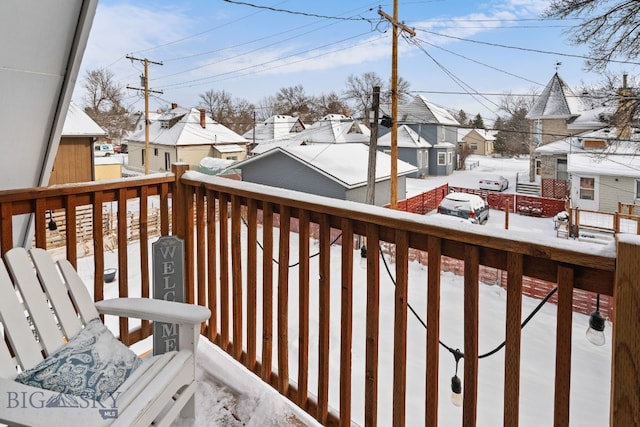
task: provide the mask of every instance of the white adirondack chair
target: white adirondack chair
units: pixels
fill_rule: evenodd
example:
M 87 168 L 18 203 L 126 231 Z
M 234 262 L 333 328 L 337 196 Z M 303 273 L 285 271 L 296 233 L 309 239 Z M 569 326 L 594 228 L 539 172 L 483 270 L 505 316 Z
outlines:
M 168 425 L 178 416 L 195 417 L 195 358 L 200 326 L 210 315 L 209 308 L 159 300 L 136 298 L 121 298 L 94 303 L 81 279 L 69 262 L 65 260 L 55 263 L 46 251 L 36 248 L 28 252 L 22 248 L 13 248 L 4 256 L 11 275 L 0 261 L 0 319 L 2 326 L 0 330 L 0 422 L 13 426 L 99 426 L 103 425 L 126 426 Z M 44 402 L 60 393 L 28 386 L 14 381 L 19 369 L 29 369 L 65 344 L 65 339 L 74 336 L 92 319 L 97 318 L 99 313 L 179 324 L 180 350 L 143 358 L 143 362 L 118 389 L 117 407 L 109 404 L 94 402 L 93 407 L 44 407 Z M 114 415 L 109 409 L 117 409 L 117 418 L 108 418 Z M 34 336 L 34 330 L 39 338 L 38 342 Z

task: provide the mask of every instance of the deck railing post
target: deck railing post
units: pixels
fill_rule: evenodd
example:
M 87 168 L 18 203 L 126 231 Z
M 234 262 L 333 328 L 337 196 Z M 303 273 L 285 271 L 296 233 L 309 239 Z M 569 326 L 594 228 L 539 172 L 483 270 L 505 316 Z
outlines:
M 637 425 L 640 418 L 640 378 L 638 374 L 640 370 L 640 330 L 639 326 L 640 318 L 640 265 L 638 261 L 640 257 L 640 240 L 637 236 L 629 235 L 617 235 L 617 258 L 614 289 L 615 309 L 613 315 L 613 339 L 612 357 L 610 421 L 610 426 L 624 426 Z

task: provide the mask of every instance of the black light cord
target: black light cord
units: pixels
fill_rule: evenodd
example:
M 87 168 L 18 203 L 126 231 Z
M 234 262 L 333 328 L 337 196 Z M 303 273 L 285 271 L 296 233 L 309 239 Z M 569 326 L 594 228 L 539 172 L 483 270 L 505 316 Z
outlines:
M 521 331 L 549 299 L 554 295 L 558 287 L 554 287 L 540 302 L 521 324 Z M 459 349 L 455 349 L 447 345 L 440 340 L 439 341 L 440 345 L 451 353 L 456 360 L 456 370 L 459 359 L 464 358 L 464 354 Z M 501 350 L 506 344 L 506 340 L 502 340 L 504 341 L 492 350 L 478 356 L 479 359 L 491 356 Z M 423 326 L 426 331 L 427 327 L 425 322 L 407 301 L 407 306 L 416 318 Z M 386 258 L 382 255 L 383 263 L 392 282 L 396 287 L 396 282 L 387 263 Z M 382 247 L 380 246 L 380 253 L 382 254 Z
M 335 239 L 330 242 L 330 246 L 332 246 L 342 237 L 342 233 L 340 233 Z M 288 265 L 289 269 L 297 266 L 300 264 L 300 261 L 296 262 L 296 263 Z M 263 246 L 260 242 L 256 240 L 256 242 L 259 247 L 262 251 L 264 251 L 264 247 Z M 321 252 L 316 252 L 316 253 L 309 256 L 309 260 L 319 255 L 320 253 Z M 244 217 L 241 217 L 242 221 L 247 228 L 248 228 L 248 224 Z M 279 261 L 277 259 L 273 258 L 272 260 L 275 264 L 279 265 Z

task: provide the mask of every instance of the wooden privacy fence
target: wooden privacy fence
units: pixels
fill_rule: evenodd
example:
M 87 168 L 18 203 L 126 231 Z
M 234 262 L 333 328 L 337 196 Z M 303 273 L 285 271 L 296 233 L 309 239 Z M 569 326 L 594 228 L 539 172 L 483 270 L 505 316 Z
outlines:
M 93 254 L 93 206 L 77 206 L 76 211 L 76 238 L 78 246 L 82 249 L 84 255 Z M 47 211 L 46 215 L 47 227 L 52 220 L 56 228 L 46 233 L 46 245 L 47 249 L 61 248 L 66 246 L 67 218 L 65 209 Z M 103 204 L 102 221 L 103 232 L 105 243 L 105 249 L 113 251 L 118 247 L 117 235 L 118 231 L 118 223 L 117 206 L 113 208 L 113 202 Z M 127 212 L 126 219 L 127 241 L 140 240 L 141 223 L 140 210 L 136 208 Z M 149 238 L 161 236 L 161 213 L 160 208 L 149 208 L 146 222 L 147 234 Z
M 381 245 L 394 245 L 395 305 L 392 324 L 393 336 L 393 362 L 392 425 L 406 425 L 407 389 L 407 301 L 410 249 L 427 252 L 428 270 L 424 284 L 429 302 L 426 308 L 426 359 L 423 364 L 425 379 L 425 425 L 438 426 L 439 310 L 442 256 L 464 261 L 464 371 L 463 426 L 475 426 L 477 418 L 478 388 L 478 357 L 479 271 L 482 266 L 506 271 L 507 304 L 504 391 L 504 425 L 517 425 L 519 420 L 520 360 L 523 276 L 555 283 L 558 288 L 555 365 L 554 414 L 555 426 L 569 425 L 571 362 L 572 302 L 575 289 L 611 296 L 618 292 L 614 284 L 616 261 L 613 257 L 520 241 L 515 233 L 510 239 L 429 225 L 419 216 L 377 207 L 362 209 L 362 205 L 190 173 L 182 176 L 188 219 L 195 209 L 197 222 L 185 221 L 187 264 L 194 266 L 188 279 L 195 302 L 209 306 L 213 314 L 205 329 L 207 337 L 325 425 L 350 426 L 353 407 L 352 363 L 354 290 L 366 288 L 364 409 L 364 425 L 375 426 L 378 420 L 379 372 Z M 615 379 L 625 384 L 612 398 L 613 425 L 624 425 L 624 416 L 636 415 L 640 404 L 634 400 L 640 385 L 638 377 L 622 374 L 626 361 L 619 364 L 614 350 L 614 367 L 619 366 Z M 366 269 L 366 283 L 354 283 L 354 238 L 357 234 L 367 237 L 366 261 L 359 266 Z M 625 267 L 616 274 L 638 283 L 631 260 L 640 255 L 640 246 L 629 244 Z M 318 227 L 317 262 L 318 275 L 311 276 L 310 226 Z M 638 349 L 635 329 L 614 322 L 614 336 L 631 333 L 623 344 Z M 297 259 L 297 298 L 292 302 L 289 266 L 293 258 Z M 616 308 L 616 316 L 624 318 L 638 309 L 638 297 Z M 330 369 L 341 372 L 337 384 L 329 376 L 331 354 L 339 353 L 339 363 Z M 336 260 L 330 249 L 335 233 L 338 229 L 343 242 Z M 329 408 L 329 389 L 339 390 L 339 406 Z M 317 353 L 310 354 L 310 332 L 317 337 Z M 216 223 L 216 211 L 228 212 L 229 220 Z M 310 291 L 318 292 L 318 306 L 310 306 Z M 340 308 L 332 306 L 331 294 L 339 292 Z M 340 317 L 338 328 L 330 322 L 331 312 Z M 292 238 L 298 239 L 298 253 L 292 253 Z M 332 276 L 331 264 L 342 266 L 336 276 Z M 311 366 L 317 380 L 312 390 L 310 380 Z M 292 225 L 295 219 L 299 232 L 294 236 Z M 296 339 L 295 351 L 290 349 L 290 339 Z M 629 286 L 618 283 L 627 292 L 634 292 Z M 317 321 L 310 322 L 311 313 L 317 313 Z M 263 221 L 259 229 L 257 219 L 260 214 Z

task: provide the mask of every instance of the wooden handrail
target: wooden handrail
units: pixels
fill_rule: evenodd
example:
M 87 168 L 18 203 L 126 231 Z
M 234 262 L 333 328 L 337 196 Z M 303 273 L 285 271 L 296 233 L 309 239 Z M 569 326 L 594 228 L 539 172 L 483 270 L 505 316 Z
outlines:
M 575 288 L 612 296 L 616 257 L 570 249 L 566 244 L 549 246 L 524 240 L 516 233 L 502 232 L 491 235 L 472 229 L 458 230 L 432 225 L 422 216 L 346 202 L 335 202 L 325 198 L 188 172 L 181 179 L 183 184 L 194 188 L 193 192 L 206 195 L 207 211 L 196 215 L 216 216 L 210 209 L 217 205 L 221 220 L 212 231 L 218 238 L 208 242 L 208 252 L 216 247 L 221 297 L 210 307 L 221 323 L 209 322 L 207 335 L 270 384 L 326 425 L 349 425 L 353 411 L 351 374 L 353 283 L 353 235 L 366 235 L 366 284 L 357 284 L 366 287 L 364 378 L 364 425 L 373 426 L 378 424 L 378 396 L 380 392 L 379 352 L 392 350 L 380 348 L 380 261 L 382 245 L 390 245 L 395 265 L 395 308 L 393 326 L 393 381 L 392 424 L 406 424 L 407 269 L 410 261 L 409 249 L 428 252 L 427 323 L 431 325 L 427 334 L 425 425 L 438 425 L 438 382 L 440 263 L 443 256 L 464 260 L 465 294 L 464 385 L 463 426 L 476 425 L 478 394 L 478 272 L 481 265 L 507 271 L 507 304 L 505 366 L 505 425 L 516 425 L 520 411 L 517 397 L 520 387 L 520 326 L 523 276 L 527 276 L 559 284 L 559 313 L 556 356 L 555 425 L 567 425 L 569 411 L 572 296 Z M 289 357 L 290 301 L 288 296 L 289 240 L 298 230 L 301 242 L 308 242 L 310 235 L 318 236 L 319 274 L 317 281 L 309 277 L 309 243 L 301 243 L 299 272 L 297 384 L 287 379 L 291 361 Z M 314 333 L 318 336 L 317 373 L 318 390 L 308 390 L 309 358 L 309 290 L 312 286 L 318 289 L 317 324 Z M 333 290 L 329 284 L 340 282 L 340 350 L 331 349 L 328 341 L 334 342 L 329 319 Z M 338 368 L 329 364 L 330 351 L 340 354 L 339 407 L 329 407 L 330 372 Z M 341 276 L 332 278 L 330 244 L 335 232 L 342 232 Z M 253 314 L 256 292 L 262 295 L 262 332 L 255 333 Z M 256 283 L 258 258 L 255 249 L 260 233 L 262 243 L 262 283 Z M 248 291 L 246 308 L 237 305 L 227 293 L 230 289 L 235 296 Z M 241 269 L 233 260 L 242 252 L 247 254 Z M 254 350 L 262 340 L 262 354 L 258 362 Z M 246 233 L 238 228 L 239 218 L 246 218 Z M 243 290 L 234 285 L 240 278 L 248 284 Z M 273 361 L 274 343 L 278 352 L 278 361 Z M 248 310 L 239 316 L 234 310 Z M 274 277 L 274 258 L 278 265 Z M 261 223 L 261 235 L 256 223 Z M 246 344 L 236 341 L 239 336 Z

